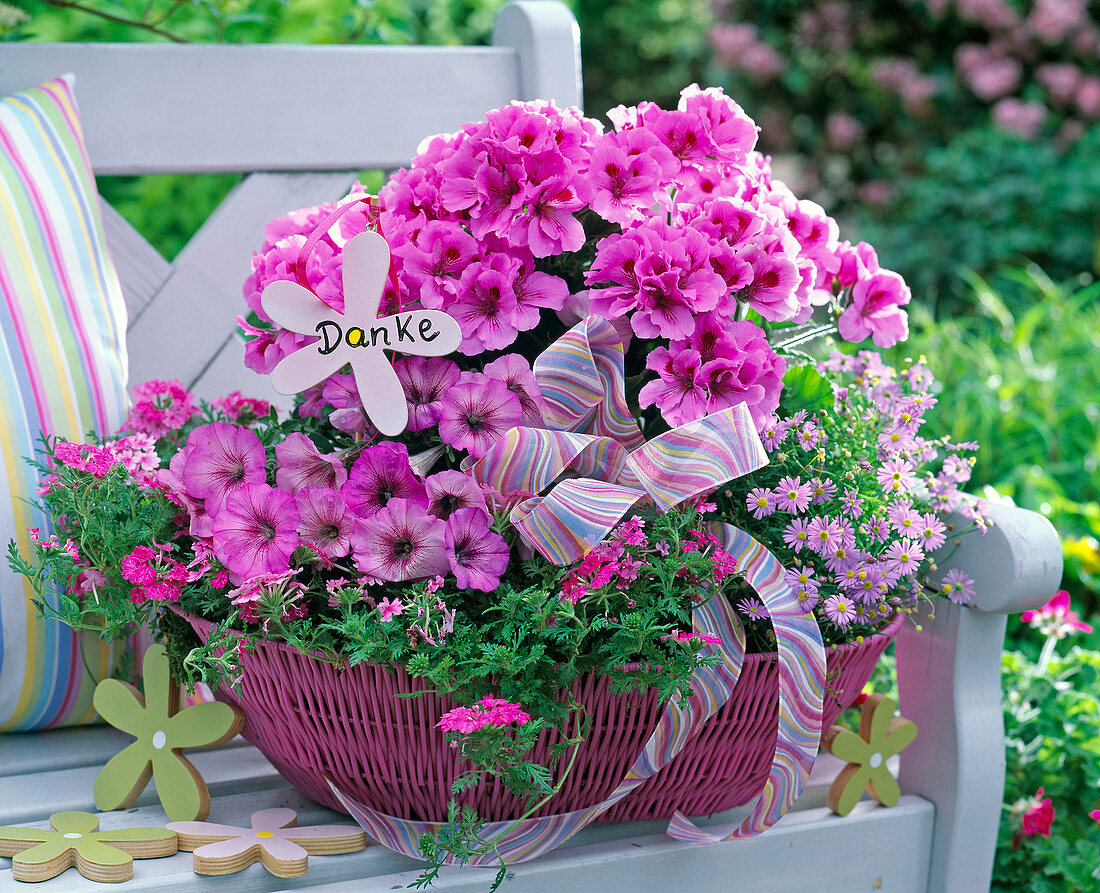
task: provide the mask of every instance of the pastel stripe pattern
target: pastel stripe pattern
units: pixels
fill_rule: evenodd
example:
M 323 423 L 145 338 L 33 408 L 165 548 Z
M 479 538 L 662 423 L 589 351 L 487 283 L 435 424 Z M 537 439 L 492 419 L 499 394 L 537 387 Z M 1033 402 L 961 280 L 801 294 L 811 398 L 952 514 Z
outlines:
M 590 316 L 578 323 L 538 357 L 533 365 L 533 371 L 541 392 L 544 405 L 543 415 L 549 427 L 563 431 L 575 431 L 614 438 L 630 450 L 638 447 L 645 439 L 630 412 L 625 397 L 624 363 L 622 342 L 613 325 L 602 317 Z
M 750 813 L 741 824 L 723 833 L 701 830 L 680 813 L 675 814 L 667 830 L 671 837 L 690 843 L 703 844 L 753 836 L 770 827 L 790 809 L 804 788 L 817 754 L 822 728 L 822 709 L 826 668 L 824 648 L 819 627 L 812 613 L 804 611 L 790 587 L 785 583 L 783 566 L 765 547 L 743 530 L 724 523 L 720 528 L 720 537 L 726 550 L 737 559 L 739 569 L 757 592 L 768 610 L 776 638 L 779 669 L 779 710 L 776 751 L 765 787 Z
M 102 434 L 119 428 L 126 415 L 125 309 L 118 280 L 107 254 L 94 180 L 85 150 L 70 79 L 60 78 L 0 100 L 0 291 L 6 312 L 0 320 L 0 469 L 10 497 L 0 499 L 0 542 L 15 539 L 23 554 L 31 553 L 26 527 L 47 528 L 43 515 L 25 501 L 34 498 L 40 481 L 22 457 L 36 454 L 41 430 L 78 441 L 90 429 Z M 113 653 L 94 636 L 85 636 L 83 660 L 78 635 L 60 624 L 39 621 L 22 578 L 10 572 L 5 565 L 0 572 L 0 731 L 39 728 L 90 721 L 93 680 L 84 666 L 101 679 L 112 667 Z

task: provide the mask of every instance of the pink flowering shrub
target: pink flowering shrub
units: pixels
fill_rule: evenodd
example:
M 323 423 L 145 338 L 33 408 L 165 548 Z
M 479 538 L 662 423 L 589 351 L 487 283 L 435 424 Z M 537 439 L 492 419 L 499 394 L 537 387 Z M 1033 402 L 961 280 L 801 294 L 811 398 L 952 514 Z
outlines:
M 409 403 L 410 426 L 418 447 L 444 446 L 477 458 L 511 426 L 542 424 L 541 399 L 529 362 L 574 321 L 591 313 L 613 321 L 628 349 L 628 372 L 642 375 L 639 410 L 651 425 L 675 426 L 737 404 L 746 404 L 759 423 L 778 407 L 787 365 L 784 343 L 809 325 L 830 327 L 846 340 L 889 346 L 906 337 L 909 290 L 898 275 L 880 269 L 872 248 L 840 241 L 838 226 L 818 205 L 799 199 L 772 174 L 768 158 L 755 151 L 758 127 L 735 102 L 716 89 L 685 88 L 676 110 L 645 103 L 609 112 L 613 128 L 548 102 L 513 103 L 451 134 L 428 139 L 408 168 L 397 172 L 380 192 L 377 216 L 356 206 L 333 226 L 308 257 L 300 255 L 304 243 L 335 205 L 299 211 L 271 224 L 245 287 L 249 340 L 245 362 L 264 373 L 308 338 L 273 326 L 258 300 L 266 284 L 303 275 L 317 295 L 339 307 L 340 247 L 353 232 L 375 227 L 391 244 L 394 276 L 382 301 L 388 307 L 441 309 L 457 319 L 463 335 L 459 354 L 448 358 L 397 357 L 394 364 Z M 299 413 L 324 416 L 346 433 L 370 435 L 348 375 L 340 372 L 307 393 Z

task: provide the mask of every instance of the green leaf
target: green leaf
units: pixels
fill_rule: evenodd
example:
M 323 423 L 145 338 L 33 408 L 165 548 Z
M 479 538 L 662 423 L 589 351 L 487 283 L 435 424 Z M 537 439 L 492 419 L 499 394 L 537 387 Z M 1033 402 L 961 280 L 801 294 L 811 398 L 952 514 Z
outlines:
M 783 378 L 784 389 L 782 399 L 786 411 L 790 414 L 803 410 L 809 413 L 831 409 L 834 403 L 832 389 L 828 381 L 810 365 L 801 365 L 787 370 Z

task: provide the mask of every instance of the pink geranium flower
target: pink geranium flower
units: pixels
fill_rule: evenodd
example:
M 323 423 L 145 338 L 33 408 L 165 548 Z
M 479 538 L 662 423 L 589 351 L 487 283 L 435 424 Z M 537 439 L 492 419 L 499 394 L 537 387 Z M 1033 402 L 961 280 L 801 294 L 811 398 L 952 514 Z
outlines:
M 845 340 L 858 342 L 870 337 L 878 347 L 889 347 L 908 338 L 908 315 L 901 307 L 910 302 L 911 292 L 900 276 L 892 271 L 881 270 L 858 280 L 852 290 L 850 301 L 838 320 L 838 331 Z
M 1021 828 L 1013 842 L 1013 846 L 1018 846 L 1018 839 L 1021 835 L 1025 837 L 1037 835 L 1050 836 L 1055 813 L 1051 799 L 1044 796 L 1044 787 L 1039 787 L 1034 796 L 1023 803 L 1023 810 L 1021 816 Z
M 225 567 L 242 579 L 262 574 L 281 573 L 288 569 L 290 557 L 299 543 L 298 528 L 301 520 L 294 496 L 263 484 L 245 484 L 230 494 L 214 519 L 212 532 L 214 552 Z
M 385 508 L 390 500 L 397 498 L 408 500 L 422 507 L 427 505 L 427 494 L 423 484 L 414 474 L 410 465 L 407 447 L 403 444 L 387 441 L 365 448 L 354 462 L 342 491 L 346 503 L 351 510 L 362 517 L 370 517 Z
M 480 458 L 510 429 L 520 425 L 523 417 L 521 401 L 502 381 L 481 375 L 478 380 L 462 382 L 450 389 L 443 401 L 439 427 L 440 438 L 455 448 L 465 450 L 473 457 Z
M 495 590 L 508 563 L 509 553 L 507 544 L 501 536 L 490 529 L 488 513 L 475 508 L 464 508 L 456 511 L 447 519 L 444 540 L 448 560 L 458 586 L 488 592 Z
M 1021 620 L 1039 630 L 1045 635 L 1061 639 L 1078 632 L 1092 633 L 1093 629 L 1091 625 L 1080 620 L 1079 615 L 1072 610 L 1069 593 L 1065 590 L 1060 590 L 1045 604 L 1040 609 L 1024 611 L 1021 615 Z
M 213 514 L 224 504 L 228 496 L 244 486 L 266 483 L 266 453 L 257 435 L 251 431 L 221 421 L 194 429 L 190 434 L 187 444 L 189 450 L 186 463 L 179 474 L 182 484 L 193 498 L 205 500 L 206 511 Z
M 368 519 L 357 522 L 351 539 L 355 563 L 359 570 L 376 578 L 393 582 L 428 578 L 449 572 L 449 564 L 444 547 L 445 522 L 429 514 L 421 504 L 404 498 L 394 498 L 382 509 Z
M 321 454 L 311 439 L 300 432 L 293 432 L 275 446 L 277 463 L 276 482 L 280 489 L 295 494 L 306 488 L 317 487 L 338 489 L 347 481 L 348 475 L 339 458 L 334 454 Z

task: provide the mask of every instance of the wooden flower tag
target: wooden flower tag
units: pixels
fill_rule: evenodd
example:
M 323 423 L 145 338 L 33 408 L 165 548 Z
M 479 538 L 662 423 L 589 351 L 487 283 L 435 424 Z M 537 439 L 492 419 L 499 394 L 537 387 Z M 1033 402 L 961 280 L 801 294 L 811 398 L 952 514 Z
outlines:
M 868 697 L 861 710 L 859 734 L 834 725 L 824 740 L 824 749 L 849 763 L 834 779 L 827 796 L 827 805 L 834 813 L 843 816 L 851 812 L 864 789 L 884 806 L 893 806 L 898 802 L 900 791 L 897 782 L 887 766 L 887 759 L 898 753 L 915 739 L 917 732 L 916 723 L 895 715 L 896 703 L 885 695 L 873 694 Z
M 422 356 L 441 356 L 457 351 L 463 336 L 456 320 L 441 310 L 415 309 L 380 318 L 377 314 L 390 264 L 390 251 L 385 239 L 372 231 L 355 236 L 345 245 L 343 255 L 343 282 L 344 312 L 338 312 L 300 284 L 282 279 L 266 286 L 260 299 L 265 312 L 278 325 L 290 331 L 320 338 L 281 360 L 272 373 L 271 382 L 277 392 L 288 395 L 299 393 L 328 377 L 350 363 L 362 405 L 369 419 L 383 435 L 393 436 L 404 430 L 408 422 L 408 407 L 405 392 L 384 350 Z
M 193 868 L 196 873 L 207 875 L 224 875 L 238 872 L 258 861 L 272 874 L 279 877 L 294 877 L 306 874 L 309 855 L 329 855 L 353 852 L 366 848 L 366 834 L 358 825 L 296 826 L 297 813 L 289 808 L 272 808 L 259 811 L 252 815 L 250 828 L 195 821 L 171 822 L 167 827 L 178 834 L 180 850 L 194 852 Z
M 155 781 L 157 792 L 166 814 L 172 820 L 201 819 L 209 815 L 210 799 L 206 784 L 196 769 L 179 751 L 184 748 L 210 747 L 228 741 L 240 731 L 244 720 L 240 710 L 220 702 L 201 703 L 179 710 L 179 687 L 170 677 L 168 661 L 163 645 L 152 645 L 146 653 L 143 664 L 144 696 L 131 685 L 110 678 L 98 684 L 93 697 L 94 707 L 107 723 L 135 737 L 135 741 L 110 760 L 97 776 L 94 787 L 95 802 L 100 810 L 124 809 L 133 804 L 152 777 Z
M 18 881 L 39 882 L 55 877 L 71 867 L 90 880 L 101 882 L 121 882 L 133 877 L 133 859 L 157 858 L 174 854 L 177 850 L 177 837 L 174 832 L 160 828 L 127 828 L 100 832 L 98 818 L 89 812 L 65 811 L 50 816 L 50 830 L 15 827 L 0 827 L 0 856 L 13 856 L 13 877 Z

